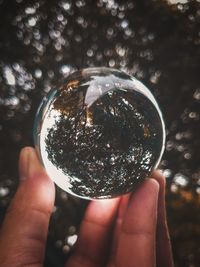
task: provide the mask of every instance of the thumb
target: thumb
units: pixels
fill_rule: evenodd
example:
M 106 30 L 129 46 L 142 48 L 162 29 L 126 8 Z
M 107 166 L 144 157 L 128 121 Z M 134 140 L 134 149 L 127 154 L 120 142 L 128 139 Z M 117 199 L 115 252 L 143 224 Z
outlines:
M 0 234 L 0 257 L 1 267 L 31 266 L 40 267 L 43 263 L 49 220 L 53 208 L 55 196 L 55 188 L 53 183 L 49 178 L 42 167 L 33 148 L 27 147 L 22 150 L 20 154 L 19 164 L 19 168 L 21 181 L 16 194 L 7 212 Z

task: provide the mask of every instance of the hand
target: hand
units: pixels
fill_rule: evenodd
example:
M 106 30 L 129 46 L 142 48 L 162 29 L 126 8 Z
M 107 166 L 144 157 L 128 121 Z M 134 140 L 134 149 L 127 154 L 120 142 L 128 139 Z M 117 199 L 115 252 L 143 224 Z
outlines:
M 163 176 L 158 172 L 154 172 L 153 179 L 149 179 L 142 184 L 134 194 L 110 200 L 91 201 L 88 207 L 80 229 L 79 237 L 72 256 L 66 264 L 66 267 L 155 267 L 173 267 L 171 249 L 166 221 L 164 193 L 165 195 L 165 181 Z M 54 185 L 41 166 L 33 148 L 24 148 L 20 154 L 19 167 L 21 181 L 16 194 L 7 212 L 0 234 L 0 261 L 1 267 L 42 267 L 43 263 L 49 220 L 54 205 L 55 193 Z

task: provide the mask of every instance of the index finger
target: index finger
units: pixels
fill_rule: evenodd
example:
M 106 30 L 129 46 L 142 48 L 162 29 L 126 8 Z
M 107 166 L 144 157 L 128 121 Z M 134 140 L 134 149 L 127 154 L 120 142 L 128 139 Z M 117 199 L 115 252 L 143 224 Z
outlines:
M 116 214 L 119 202 L 119 198 L 112 199 L 108 199 L 95 201 L 91 201 L 86 211 L 80 230 L 79 238 L 73 254 L 67 263 L 66 267 L 92 266 L 103 266 L 106 260 L 110 242 L 110 235 L 112 231 L 113 224 Z
M 157 205 L 158 197 L 159 185 L 154 179 L 149 179 L 132 195 L 125 215 L 119 240 L 117 252 L 115 260 L 118 266 L 120 267 L 124 266 L 129 267 L 151 267 L 155 266 L 155 241 L 156 233 L 157 211 Z

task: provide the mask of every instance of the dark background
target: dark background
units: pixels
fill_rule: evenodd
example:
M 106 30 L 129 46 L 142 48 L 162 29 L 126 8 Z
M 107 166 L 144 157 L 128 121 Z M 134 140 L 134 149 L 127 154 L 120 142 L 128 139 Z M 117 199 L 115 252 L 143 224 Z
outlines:
M 43 96 L 54 86 L 74 70 L 90 66 L 107 66 L 121 69 L 133 75 L 144 83 L 152 92 L 158 101 L 166 123 L 167 135 L 166 151 L 160 164 L 167 178 L 167 199 L 168 217 L 175 261 L 177 267 L 195 267 L 200 266 L 200 131 L 199 123 L 200 109 L 200 1 L 188 1 L 134 0 L 126 1 L 108 0 L 46 1 L 0 0 L 0 222 L 2 222 L 6 209 L 16 189 L 18 182 L 17 162 L 20 149 L 27 145 L 33 145 L 32 134 L 33 123 L 36 110 Z M 78 226 L 87 202 L 71 197 L 61 190 L 57 189 L 57 197 L 50 227 L 47 247 L 46 266 L 61 266 L 70 253 L 71 248 L 68 237 L 77 233 Z

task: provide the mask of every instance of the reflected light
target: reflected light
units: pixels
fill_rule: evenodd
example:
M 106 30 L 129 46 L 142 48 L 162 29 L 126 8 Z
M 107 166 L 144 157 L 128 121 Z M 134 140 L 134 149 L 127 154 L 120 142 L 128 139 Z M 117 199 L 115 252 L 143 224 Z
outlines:
M 171 190 L 171 192 L 175 193 L 179 190 L 178 189 L 177 185 L 176 185 L 172 183 L 170 188 Z
M 70 251 L 70 247 L 68 245 L 64 245 L 62 249 L 62 250 L 64 254 L 68 254 Z
M 9 189 L 6 187 L 0 187 L 0 198 L 2 198 L 8 195 L 9 193 Z
M 62 1 L 61 3 L 60 1 L 60 6 L 66 11 L 70 10 L 71 6 L 72 5 L 68 2 Z
M 189 2 L 189 0 L 167 0 L 169 4 L 174 4 L 172 5 L 181 4 L 185 4 Z
M 174 177 L 174 183 L 177 185 L 184 187 L 188 185 L 188 177 L 187 177 L 180 173 L 177 173 Z
M 29 15 L 30 14 L 34 14 L 36 12 L 36 8 L 34 7 L 28 7 L 25 9 L 25 13 Z
M 16 84 L 15 77 L 13 74 L 13 73 L 10 67 L 6 66 L 3 71 L 4 71 L 4 77 L 6 80 L 7 84 L 11 85 L 15 85 Z
M 36 69 L 34 73 L 34 76 L 37 78 L 41 78 L 42 76 L 42 71 L 40 69 Z
M 29 26 L 34 27 L 36 25 L 37 21 L 36 17 L 33 17 L 29 18 L 28 22 Z
M 200 88 L 196 89 L 196 90 L 193 96 L 194 98 L 194 99 L 199 101 L 200 99 Z
M 68 237 L 67 240 L 68 245 L 73 246 L 76 242 L 78 237 L 75 233 L 74 235 Z
M 196 188 L 197 195 L 198 194 L 200 194 L 200 187 Z

